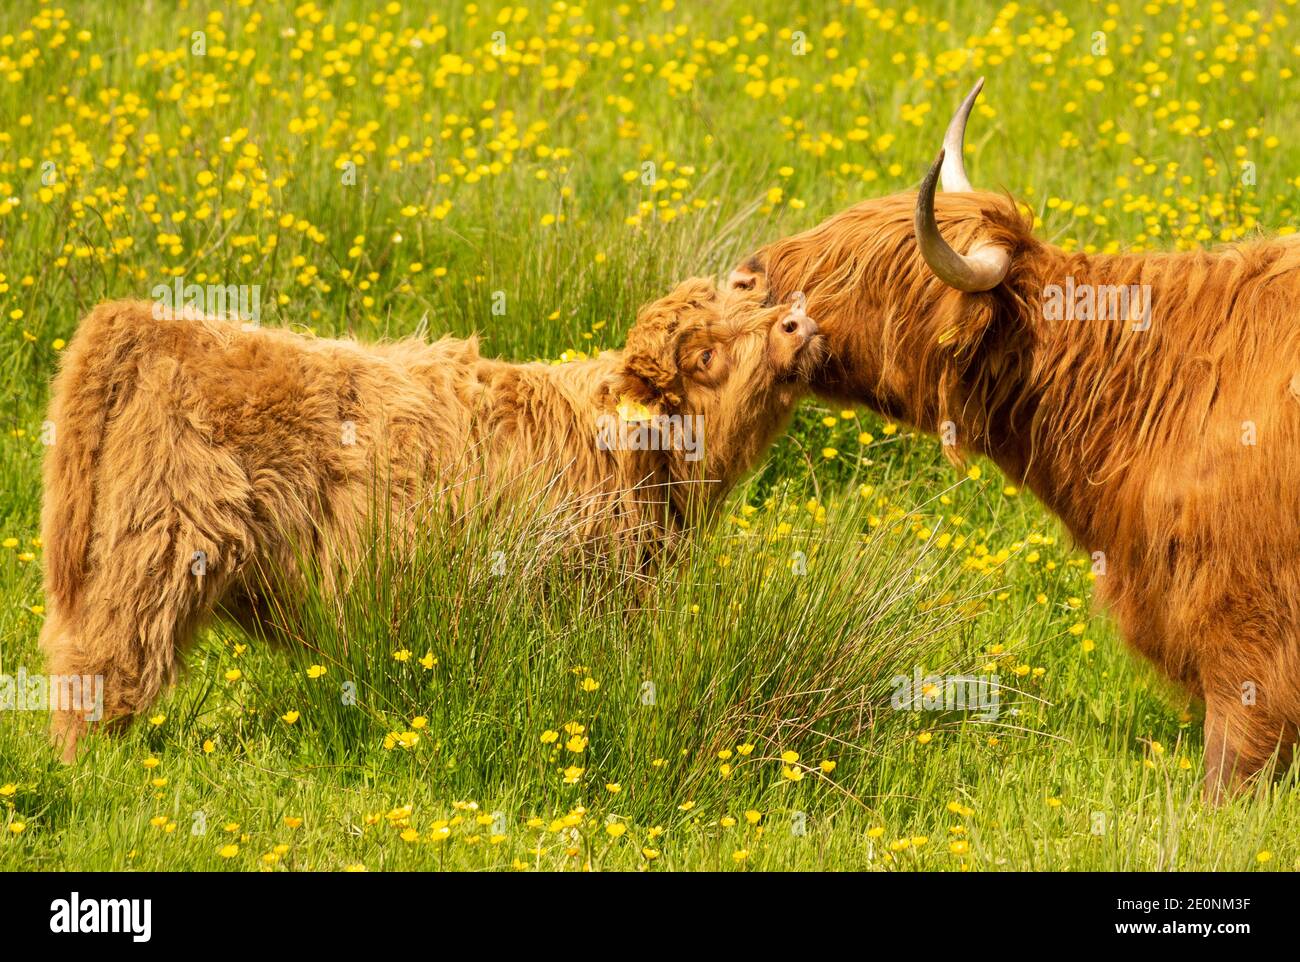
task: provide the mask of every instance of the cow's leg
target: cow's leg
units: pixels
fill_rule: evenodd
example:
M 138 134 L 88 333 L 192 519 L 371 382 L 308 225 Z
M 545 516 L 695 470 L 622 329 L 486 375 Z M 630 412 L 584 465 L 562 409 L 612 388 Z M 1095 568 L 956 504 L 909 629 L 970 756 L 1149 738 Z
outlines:
M 53 704 L 50 735 L 65 762 L 74 760 L 79 742 L 91 723 L 108 723 L 108 730 L 122 730 L 135 715 L 147 709 L 176 674 L 181 655 L 201 618 L 210 612 L 230 582 L 235 562 L 230 552 L 197 533 L 178 513 L 167 523 L 117 539 L 112 552 L 101 555 L 86 580 L 75 613 L 52 620 L 43 636 L 52 691 L 60 678 L 90 679 L 93 704 Z
M 1205 800 L 1217 805 L 1238 792 L 1276 756 L 1281 764 L 1289 763 L 1297 733 L 1291 686 L 1277 656 L 1262 657 L 1262 649 L 1245 647 L 1242 639 L 1235 639 L 1244 649 L 1244 654 L 1229 660 L 1218 662 L 1202 674 L 1206 700 L 1205 737 Z
M 90 540 L 74 596 L 63 600 L 61 615 L 43 639 L 51 673 L 92 677 L 102 693 L 102 706 L 90 711 L 57 706 L 50 731 L 68 761 L 75 756 L 77 743 L 90 721 L 118 722 L 116 729 L 150 706 L 176 673 L 181 653 L 202 616 L 210 612 L 255 551 L 253 493 L 246 466 L 225 449 L 216 446 L 190 406 L 198 391 L 175 360 L 161 356 L 139 363 L 135 386 L 103 431 L 95 476 L 85 479 L 88 497 L 93 497 Z
M 70 703 L 62 698 L 63 685 L 57 680 L 77 677 L 78 693 L 82 694 L 81 674 L 74 675 L 73 668 L 79 661 L 74 651 L 76 632 L 72 621 L 52 603 L 48 603 L 45 621 L 40 635 L 40 646 L 45 653 L 51 703 L 50 739 L 65 761 L 71 761 L 75 754 L 75 747 L 86 726 L 85 713 L 96 714 L 95 701 L 103 693 L 93 682 L 81 703 Z
M 1203 795 L 1205 800 L 1212 805 L 1219 805 L 1240 788 L 1244 775 L 1242 760 L 1238 751 L 1239 737 L 1231 732 L 1232 720 L 1235 716 L 1231 707 L 1221 698 L 1207 699 L 1204 726 L 1205 775 Z

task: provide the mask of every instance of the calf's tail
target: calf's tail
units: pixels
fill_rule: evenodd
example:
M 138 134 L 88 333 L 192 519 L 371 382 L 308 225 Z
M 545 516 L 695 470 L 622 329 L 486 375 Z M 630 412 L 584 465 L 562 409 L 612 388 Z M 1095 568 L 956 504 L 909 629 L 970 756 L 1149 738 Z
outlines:
M 135 362 L 146 341 L 151 315 L 148 302 L 110 302 L 97 306 L 81 321 L 63 356 L 59 372 L 53 381 L 49 411 L 41 432 L 47 449 L 44 465 L 44 496 L 41 525 L 44 551 L 46 603 L 65 615 L 73 610 L 84 582 L 94 525 L 98 464 L 108 420 L 132 391 Z

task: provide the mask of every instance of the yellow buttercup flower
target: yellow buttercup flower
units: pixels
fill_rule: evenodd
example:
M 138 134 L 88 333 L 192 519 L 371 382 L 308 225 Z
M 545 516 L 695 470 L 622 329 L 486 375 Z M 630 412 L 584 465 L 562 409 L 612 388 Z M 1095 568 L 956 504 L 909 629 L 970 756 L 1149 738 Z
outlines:
M 655 415 L 645 404 L 626 395 L 622 395 L 616 410 L 620 420 L 627 422 L 636 422 L 651 421 Z

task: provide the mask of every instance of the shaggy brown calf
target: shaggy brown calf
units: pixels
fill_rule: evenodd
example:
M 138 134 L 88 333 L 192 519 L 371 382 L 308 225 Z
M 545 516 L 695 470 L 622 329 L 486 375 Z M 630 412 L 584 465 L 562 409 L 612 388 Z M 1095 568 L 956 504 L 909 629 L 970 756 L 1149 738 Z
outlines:
M 81 322 L 54 383 L 50 415 L 56 438 L 45 467 L 46 621 L 42 637 L 51 676 L 102 677 L 104 719 L 125 720 L 148 707 L 172 677 L 198 622 L 218 607 L 255 622 L 267 589 L 293 584 L 285 576 L 305 550 L 328 571 L 355 558 L 377 495 L 408 530 L 450 515 L 428 500 L 482 501 L 538 471 L 540 496 L 567 511 L 567 528 L 588 544 L 598 534 L 642 563 L 719 502 L 782 427 L 822 350 L 816 327 L 805 315 L 763 307 L 759 295 L 718 292 L 713 281 L 693 280 L 642 310 L 623 350 L 564 365 L 516 364 L 479 357 L 476 340 L 407 340 L 383 344 L 307 338 L 282 330 L 244 330 L 237 322 L 200 318 L 156 319 L 148 302 L 101 304 Z M 83 704 L 54 712 L 51 735 L 70 761 L 87 723 Z M 629 407 L 654 420 L 630 430 L 618 411 Z
M 1287 762 L 1300 724 L 1300 456 L 1300 243 L 1267 239 L 1214 251 L 1104 255 L 1065 252 L 1032 236 L 1030 220 L 1005 196 L 971 190 L 960 158 L 964 128 L 978 85 L 954 116 L 942 151 L 919 191 L 863 202 L 810 230 L 765 246 L 731 275 L 734 287 L 766 289 L 772 305 L 802 296 L 830 343 L 831 357 L 813 386 L 821 394 L 862 403 L 930 432 L 955 431 L 960 447 L 985 454 L 1060 516 L 1079 544 L 1092 553 L 1099 594 L 1131 645 L 1205 702 L 1206 797 L 1217 800 L 1263 766 L 1275 750 Z M 934 197 L 940 175 L 948 192 Z

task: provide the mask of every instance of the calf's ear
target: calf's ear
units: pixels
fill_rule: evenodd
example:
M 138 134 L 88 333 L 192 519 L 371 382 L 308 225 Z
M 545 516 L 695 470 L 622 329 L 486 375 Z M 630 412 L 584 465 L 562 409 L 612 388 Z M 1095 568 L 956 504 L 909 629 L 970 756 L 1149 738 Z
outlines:
M 729 275 L 727 281 L 727 287 L 732 290 L 754 291 L 766 283 L 766 276 L 761 260 L 756 256 L 751 257 L 733 270 Z
M 675 406 L 681 404 L 680 381 L 676 366 L 675 345 L 665 347 L 665 356 L 639 352 L 625 354 L 621 370 L 614 378 L 610 388 L 616 403 L 628 402 L 653 409 L 665 406 Z
M 646 404 L 674 406 L 681 403 L 681 387 L 677 353 L 682 330 L 678 312 L 672 308 L 655 305 L 642 311 L 635 326 L 629 331 L 618 378 L 620 394 L 627 394 Z
M 728 277 L 728 287 L 733 290 L 753 290 L 758 282 L 758 277 L 742 267 L 732 271 Z

